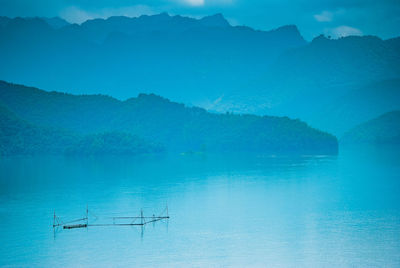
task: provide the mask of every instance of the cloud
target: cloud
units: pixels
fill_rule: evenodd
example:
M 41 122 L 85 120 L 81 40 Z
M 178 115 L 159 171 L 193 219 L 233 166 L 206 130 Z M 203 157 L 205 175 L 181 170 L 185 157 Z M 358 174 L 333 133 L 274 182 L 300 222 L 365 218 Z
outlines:
M 213 7 L 220 6 L 224 6 L 232 4 L 236 0 L 170 0 L 171 2 L 180 4 L 184 6 L 197 7 L 210 7 L 215 6 Z
M 317 20 L 319 22 L 329 22 L 333 20 L 333 13 L 329 11 L 322 11 L 321 13 L 317 14 L 314 15 L 315 20 Z
M 81 23 L 89 19 L 90 19 L 94 18 L 93 14 L 90 14 L 87 12 L 78 8 L 79 7 L 69 7 L 60 12 L 60 17 L 72 23 Z
M 349 36 L 354 35 L 358 36 L 362 35 L 362 31 L 359 29 L 345 25 L 341 25 L 343 26 L 337 26 L 339 27 L 325 29 L 325 34 L 328 35 L 332 36 L 333 38 L 337 38 Z
M 136 17 L 142 15 L 152 15 L 158 13 L 149 7 L 145 5 L 136 5 L 132 6 L 113 8 L 106 8 L 86 11 L 76 6 L 72 6 L 64 9 L 60 12 L 59 16 L 72 23 L 82 23 L 89 19 L 100 18 L 107 18 L 113 16 L 119 16 Z
M 332 22 L 335 18 L 335 21 L 342 19 L 348 15 L 348 9 L 340 8 L 338 8 L 334 10 L 325 10 L 317 14 L 313 15 L 314 19 L 319 22 Z
M 183 0 L 184 3 L 191 6 L 203 6 L 205 4 L 204 0 Z

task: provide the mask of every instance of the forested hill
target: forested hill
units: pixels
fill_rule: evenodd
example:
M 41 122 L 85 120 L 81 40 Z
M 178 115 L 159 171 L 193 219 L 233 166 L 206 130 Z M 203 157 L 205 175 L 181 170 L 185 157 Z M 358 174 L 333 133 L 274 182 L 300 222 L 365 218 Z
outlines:
M 33 126 L 27 122 L 18 118 L 16 115 L 0 104 L 0 155 L 29 154 L 35 152 L 41 153 L 42 152 L 53 152 L 63 140 L 59 138 L 65 136 L 65 142 L 71 144 L 72 141 L 71 136 L 65 135 L 58 135 L 58 132 L 52 132 Z
M 81 135 L 67 131 L 63 131 L 49 128 L 38 127 L 19 118 L 5 107 L 0 104 L 0 155 L 44 154 L 77 154 L 81 155 L 116 154 L 130 154 L 153 153 L 163 151 L 163 147 L 157 144 L 151 144 L 129 133 L 120 133 L 116 132 L 95 134 L 96 135 Z
M 0 103 L 17 116 L 30 124 L 43 128 L 49 128 L 78 135 L 90 135 L 94 137 L 102 133 L 124 133 L 138 137 L 151 144 L 158 144 L 164 147 L 169 151 L 208 151 L 212 152 L 229 151 L 251 151 L 267 153 L 336 154 L 338 148 L 337 139 L 331 135 L 312 128 L 302 121 L 281 117 L 210 113 L 203 109 L 195 107 L 189 107 L 152 94 L 141 94 L 137 97 L 122 101 L 103 95 L 74 95 L 55 92 L 49 92 L 34 88 L 4 82 L 0 82 Z
M 393 111 L 384 114 L 378 117 L 361 124 L 357 126 L 349 131 L 342 137 L 341 142 L 345 144 L 357 144 L 361 143 L 378 144 L 400 144 L 400 111 Z

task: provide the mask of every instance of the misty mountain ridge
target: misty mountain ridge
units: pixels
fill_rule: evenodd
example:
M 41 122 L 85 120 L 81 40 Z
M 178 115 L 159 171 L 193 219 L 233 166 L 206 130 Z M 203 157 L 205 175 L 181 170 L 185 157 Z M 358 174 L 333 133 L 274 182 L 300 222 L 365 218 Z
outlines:
M 74 93 L 101 93 L 115 96 L 119 98 L 126 98 L 141 92 L 155 93 L 187 103 L 195 104 L 201 99 L 218 97 L 226 90 L 262 74 L 269 64 L 286 49 L 305 45 L 306 41 L 302 37 L 295 26 L 284 27 L 269 31 L 256 31 L 248 27 L 236 27 L 228 26 L 221 15 L 206 17 L 200 20 L 179 16 L 171 16 L 164 14 L 134 18 L 120 17 L 89 20 L 80 25 L 71 24 L 56 30 L 39 18 L 29 19 L 16 18 L 10 20 L 4 27 L 0 28 L 0 34 L 4 40 L 0 45 L 0 53 L 4 60 L 0 66 L 1 79 L 35 85 L 46 89 L 64 91 Z
M 43 20 L 49 25 L 55 29 L 58 29 L 66 26 L 70 24 L 70 23 L 63 19 L 59 17 L 50 17 L 52 18 L 46 17 L 38 17 Z
M 309 42 L 305 41 L 294 24 L 267 31 L 258 31 L 246 26 L 233 26 L 220 14 L 197 19 L 162 13 L 154 16 L 141 16 L 136 18 L 116 17 L 89 20 L 81 24 L 68 24 L 60 28 L 50 26 L 50 22 L 39 19 L 0 18 L 0 34 L 3 40 L 0 44 L 0 79 L 37 86 L 44 89 L 73 93 L 105 94 L 124 99 L 142 92 L 153 93 L 191 105 L 200 106 L 209 110 L 221 112 L 254 113 L 260 115 L 288 116 L 305 120 L 314 127 L 340 135 L 357 124 L 391 110 L 381 105 L 371 112 L 367 105 L 373 107 L 373 99 L 363 97 L 363 88 L 370 88 L 378 92 L 388 86 L 392 92 L 379 98 L 381 102 L 391 102 L 390 109 L 400 109 L 400 100 L 387 98 L 398 95 L 397 81 L 400 77 L 400 38 L 384 40 L 373 36 L 351 36 L 335 39 L 319 36 Z M 364 100 L 365 106 L 352 118 L 352 111 L 357 99 L 348 97 L 357 94 Z M 338 111 L 331 107 L 341 107 Z M 343 119 L 343 114 L 351 115 Z
M 295 25 L 287 25 L 268 31 L 253 30 L 251 27 L 243 26 L 232 26 L 221 13 L 203 17 L 199 19 L 178 15 L 172 16 L 165 12 L 154 15 L 142 15 L 138 17 L 112 16 L 105 18 L 89 19 L 79 24 L 74 23 L 70 23 L 59 17 L 18 17 L 14 18 L 0 17 L 0 26 L 6 27 L 10 23 L 18 22 L 22 24 L 24 21 L 27 27 L 32 23 L 43 21 L 56 30 L 63 28 L 62 30 L 69 33 L 77 31 L 76 35 L 98 41 L 103 41 L 111 33 L 117 32 L 127 34 L 135 34 L 143 32 L 166 32 L 177 33 L 199 28 L 230 28 L 242 31 L 250 31 L 266 33 L 277 33 L 283 35 L 292 35 L 295 40 L 299 42 L 305 42 L 299 31 Z
M 396 39 L 383 40 L 374 36 L 352 36 L 336 39 L 330 39 L 323 36 L 319 36 L 306 46 L 299 47 L 283 53 L 264 76 L 240 86 L 235 91 L 225 95 L 217 104 L 209 103 L 206 107 L 220 112 L 227 110 L 238 112 L 243 111 L 260 114 L 285 115 L 296 118 L 301 118 L 315 127 L 332 132 L 339 136 L 349 129 L 357 124 L 391 110 L 400 108 L 400 48 Z M 348 97 L 358 95 L 358 98 Z M 363 105 L 357 106 L 362 101 Z M 242 88 L 248 88 L 244 92 Z

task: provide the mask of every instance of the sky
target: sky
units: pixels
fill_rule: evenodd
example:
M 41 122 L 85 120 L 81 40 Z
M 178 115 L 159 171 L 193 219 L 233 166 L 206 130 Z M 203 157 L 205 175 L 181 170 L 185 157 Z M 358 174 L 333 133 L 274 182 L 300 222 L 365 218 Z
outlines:
M 283 25 L 296 24 L 303 36 L 309 40 L 321 34 L 329 35 L 335 38 L 350 35 L 375 35 L 385 39 L 400 36 L 400 0 L 95 0 L 0 0 L 0 16 L 14 17 L 18 16 L 25 17 L 43 16 L 50 17 L 59 16 L 71 22 L 80 23 L 86 20 L 100 17 L 121 16 L 137 17 L 144 14 L 149 15 L 167 12 L 172 15 L 184 15 L 194 17 L 201 17 L 218 13 L 222 13 L 232 25 L 246 25 L 256 29 L 265 30 L 273 29 Z

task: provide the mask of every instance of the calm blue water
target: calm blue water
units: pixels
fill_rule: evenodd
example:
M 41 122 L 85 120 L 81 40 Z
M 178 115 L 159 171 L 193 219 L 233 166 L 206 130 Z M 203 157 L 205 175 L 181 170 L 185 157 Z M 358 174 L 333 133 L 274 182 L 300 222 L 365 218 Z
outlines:
M 181 155 L 134 157 L 84 158 L 44 157 L 22 157 L 4 158 L 0 160 L 0 266 L 74 267 L 79 266 L 104 267 L 116 266 L 129 267 L 365 267 L 400 267 L 400 150 L 393 147 L 342 149 L 338 157 L 276 157 L 257 155 Z M 83 217 L 88 203 L 91 223 L 107 221 L 106 216 L 138 215 L 142 207 L 145 215 L 159 214 L 168 202 L 170 221 L 147 225 L 142 231 L 140 227 L 91 227 L 87 229 L 61 230 L 53 233 L 52 222 L 53 210 L 65 220 Z

